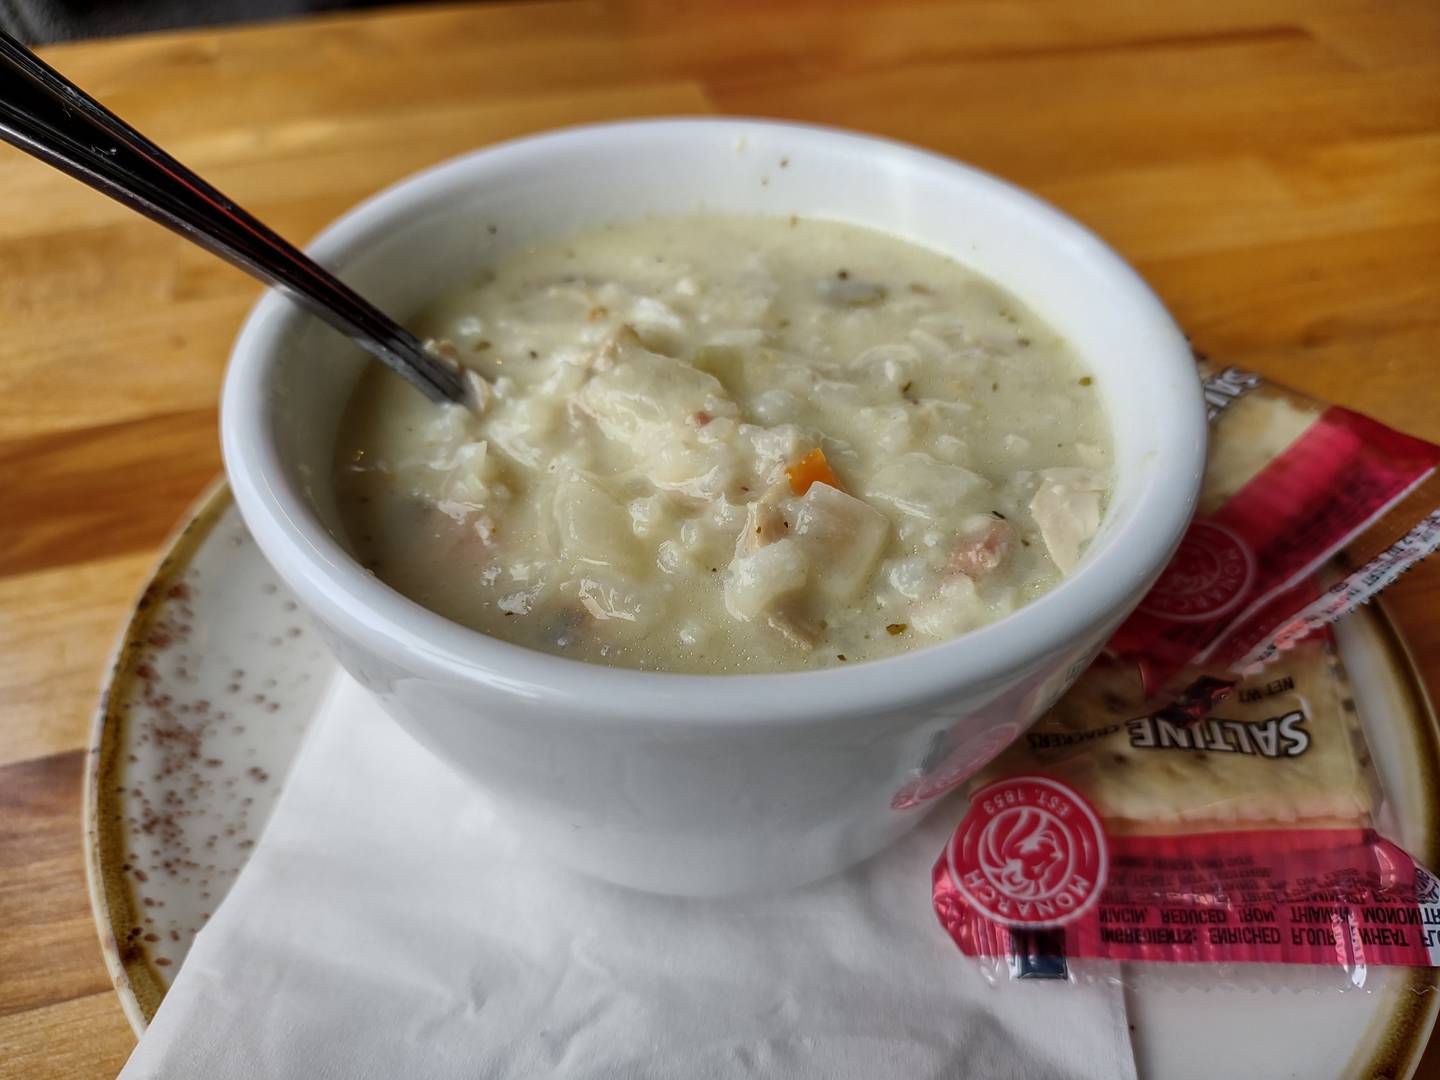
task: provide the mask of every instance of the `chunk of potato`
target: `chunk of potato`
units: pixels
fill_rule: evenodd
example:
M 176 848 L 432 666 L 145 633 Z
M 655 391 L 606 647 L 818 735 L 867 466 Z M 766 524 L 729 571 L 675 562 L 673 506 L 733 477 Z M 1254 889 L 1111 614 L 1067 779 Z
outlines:
M 1041 470 L 1039 487 L 1030 502 L 1029 508 L 1053 561 L 1062 572 L 1068 574 L 1079 562 L 1083 549 L 1098 530 L 1101 517 L 1101 502 L 1106 489 L 1102 475 L 1095 470 L 1077 467 L 1057 467 Z
M 594 376 L 577 396 L 580 407 L 591 414 L 608 438 L 653 450 L 689 431 L 686 419 L 701 411 L 714 415 L 734 415 L 738 411 L 715 376 L 670 357 L 646 350 L 637 343 L 627 341 L 619 345 L 614 364 Z
M 815 482 L 800 500 L 792 533 L 817 568 L 811 588 L 829 601 L 846 602 L 858 595 L 870 576 L 889 537 L 891 528 L 889 519 L 868 504 L 825 483 Z
M 956 575 L 946 579 L 929 599 L 915 605 L 911 610 L 910 627 L 937 639 L 952 637 L 984 624 L 986 620 L 983 606 L 979 600 L 974 582 L 964 575 Z
M 639 547 L 630 526 L 629 515 L 621 504 L 588 478 L 577 475 L 561 481 L 555 488 L 553 511 L 561 552 L 566 557 L 588 564 L 611 567 L 622 572 L 633 572 L 639 562 Z
M 914 452 L 902 455 L 876 472 L 866 485 L 865 494 L 872 500 L 889 505 L 906 514 L 928 520 L 944 518 L 952 514 L 956 505 L 987 491 L 991 485 L 982 477 L 959 466 L 943 463 L 924 453 Z
M 747 621 L 774 610 L 779 602 L 803 589 L 809 574 L 809 561 L 797 540 L 785 538 L 763 546 L 747 554 L 738 554 L 729 565 L 724 584 L 725 607 L 733 617 Z
M 579 408 L 592 417 L 605 437 L 633 451 L 642 470 L 658 484 L 674 487 L 686 484 L 715 470 L 722 455 L 699 440 L 694 417 L 734 417 L 739 412 L 718 379 L 679 360 L 646 350 L 630 337 L 616 338 L 614 361 L 587 382 L 575 399 Z M 729 476 L 717 476 L 713 484 L 703 485 L 705 495 L 729 482 Z

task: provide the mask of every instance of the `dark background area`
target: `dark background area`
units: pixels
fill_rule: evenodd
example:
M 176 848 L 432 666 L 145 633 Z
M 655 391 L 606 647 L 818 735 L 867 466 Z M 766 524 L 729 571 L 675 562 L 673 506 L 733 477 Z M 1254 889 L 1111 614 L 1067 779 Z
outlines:
M 295 17 L 312 13 L 379 6 L 397 6 L 405 0 L 0 0 L 0 28 L 28 45 L 192 26 L 207 26 Z

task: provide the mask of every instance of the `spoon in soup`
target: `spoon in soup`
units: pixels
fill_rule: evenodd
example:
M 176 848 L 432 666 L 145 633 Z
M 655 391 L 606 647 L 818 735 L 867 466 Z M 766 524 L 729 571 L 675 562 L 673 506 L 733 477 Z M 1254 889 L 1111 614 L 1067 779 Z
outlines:
M 279 290 L 342 333 L 412 383 L 433 402 L 469 403 L 468 382 L 460 367 L 431 345 L 426 345 L 330 273 L 119 118 L 8 35 L 0 31 L 0 138 L 148 217 Z

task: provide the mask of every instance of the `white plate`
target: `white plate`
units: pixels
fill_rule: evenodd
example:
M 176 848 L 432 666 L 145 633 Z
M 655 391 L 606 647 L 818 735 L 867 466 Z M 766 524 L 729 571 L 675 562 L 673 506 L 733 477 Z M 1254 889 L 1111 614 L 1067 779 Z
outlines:
M 172 541 L 125 630 L 100 703 L 93 734 L 85 804 L 90 892 L 104 952 L 127 1016 L 137 1033 L 142 1032 L 188 952 L 194 934 L 227 892 L 259 835 L 313 712 L 336 666 L 259 553 L 221 482 L 203 497 Z M 1150 988 L 1129 996 L 1132 1036 L 1142 1077 L 1213 1079 L 1217 1077 L 1409 1077 L 1436 1020 L 1435 972 L 1388 969 L 1371 975 L 1368 992 Z M 1384 614 L 1373 607 L 1342 625 L 1339 640 L 1368 739 L 1394 810 L 1388 829 L 1415 857 L 1433 867 L 1440 864 L 1440 743 L 1433 715 L 1402 643 Z

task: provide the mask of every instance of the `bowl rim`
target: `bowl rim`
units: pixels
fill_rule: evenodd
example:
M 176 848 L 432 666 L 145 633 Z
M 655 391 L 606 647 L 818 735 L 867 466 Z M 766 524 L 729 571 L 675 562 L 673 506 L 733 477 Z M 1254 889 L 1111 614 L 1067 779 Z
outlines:
M 267 290 L 249 314 L 233 346 L 222 393 L 221 431 L 224 460 L 242 514 L 267 558 L 321 620 L 375 648 L 377 638 L 433 679 L 487 686 L 533 703 L 578 710 L 588 719 L 665 728 L 810 723 L 822 718 L 873 715 L 959 694 L 999 693 L 1014 674 L 1071 645 L 1137 601 L 1174 551 L 1193 512 L 1203 473 L 1206 433 L 1202 395 L 1188 343 L 1156 295 L 1129 265 L 1095 234 L 1039 197 L 972 166 L 898 141 L 832 127 L 754 119 L 700 117 L 633 120 L 566 127 L 489 145 L 412 174 L 358 204 L 324 229 L 306 249 L 323 264 L 339 265 L 384 235 L 389 227 L 430 207 L 426 199 L 462 173 L 478 173 L 530 154 L 612 152 L 621 138 L 744 137 L 758 130 L 841 145 L 861 153 L 887 155 L 1009 202 L 1084 257 L 1104 279 L 1112 302 L 1126 305 L 1155 346 L 1146 363 L 1162 366 L 1155 378 L 1188 377 L 1194 397 L 1176 391 L 1174 416 L 1156 438 L 1151 474 L 1105 543 L 1051 590 L 993 623 L 941 642 L 878 660 L 811 670 L 772 673 L 688 674 L 613 667 L 549 654 L 487 636 L 441 616 L 400 594 L 360 567 L 284 482 L 277 448 L 269 437 L 267 374 L 284 341 L 310 317 L 276 290 Z

